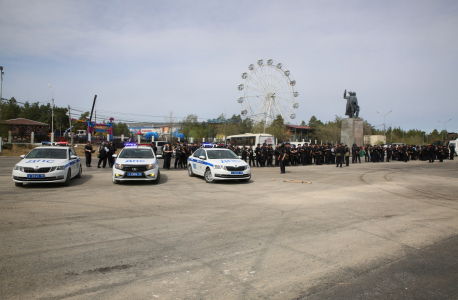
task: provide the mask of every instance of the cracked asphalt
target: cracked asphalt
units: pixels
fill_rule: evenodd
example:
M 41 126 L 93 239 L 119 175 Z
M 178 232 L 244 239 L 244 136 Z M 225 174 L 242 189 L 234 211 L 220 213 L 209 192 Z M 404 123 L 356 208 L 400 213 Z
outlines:
M 424 162 L 361 163 L 342 168 L 331 166 L 309 166 L 287 167 L 287 173 L 281 176 L 278 168 L 252 168 L 252 179 L 249 183 L 229 182 L 207 183 L 200 177 L 189 178 L 185 170 L 161 170 L 161 182 L 157 185 L 139 183 L 111 184 L 111 169 L 83 168 L 83 178 L 73 179 L 70 186 L 28 184 L 22 187 L 15 187 L 11 178 L 11 171 L 18 158 L 0 156 L 0 299 L 328 299 L 458 299 L 458 183 L 457 160 L 431 164 Z M 282 180 L 312 181 L 312 184 L 290 183 Z

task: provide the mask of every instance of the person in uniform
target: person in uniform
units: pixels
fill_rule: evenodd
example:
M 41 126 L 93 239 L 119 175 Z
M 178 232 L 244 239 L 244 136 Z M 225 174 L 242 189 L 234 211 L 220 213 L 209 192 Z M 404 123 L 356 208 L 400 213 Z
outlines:
M 275 161 L 275 167 L 278 167 L 280 164 L 280 146 L 278 145 L 276 145 L 276 147 L 274 151 Z
M 238 157 L 242 155 L 242 151 L 239 147 L 238 145 L 237 145 L 234 151 L 234 152 Z
M 261 164 L 261 148 L 259 143 L 255 149 L 256 166 L 259 167 Z
M 390 162 L 392 154 L 392 150 L 391 146 L 392 145 L 388 146 L 386 150 L 387 154 L 386 162 Z
M 182 156 L 183 152 L 182 151 L 182 147 L 180 143 L 181 142 L 177 142 L 177 143 L 173 150 L 175 151 L 175 158 L 174 167 L 176 170 L 178 165 L 178 168 L 182 168 Z
M 103 142 L 101 146 L 99 148 L 99 155 L 98 168 L 100 168 L 100 165 L 103 163 L 102 167 L 104 168 L 106 167 L 107 159 L 108 152 L 109 150 L 105 142 Z
M 357 148 L 356 144 L 353 144 L 352 149 L 351 147 L 352 163 L 356 163 L 357 161 Z
M 88 141 L 87 142 L 84 149 L 85 153 L 86 163 L 86 167 L 91 167 L 92 153 L 94 153 L 94 151 L 91 145 L 91 143 L 92 142 Z
M 171 157 L 173 152 L 169 143 L 167 142 L 163 147 L 163 151 L 164 161 L 163 168 L 168 170 L 170 169 Z
M 339 144 L 341 145 L 337 145 L 336 150 L 336 167 L 339 167 L 339 164 L 342 169 L 342 165 L 344 160 L 345 152 L 345 147 L 344 149 L 343 144 Z
M 152 142 L 151 147 L 152 148 L 155 155 L 156 155 L 157 151 L 157 147 L 155 142 Z
M 454 160 L 455 152 L 455 148 L 454 144 L 450 144 L 449 146 L 450 156 L 450 160 Z
M 116 151 L 116 150 L 112 142 L 109 142 L 107 148 L 108 146 L 109 151 L 107 156 L 108 162 L 109 167 L 112 168 L 114 163 L 113 153 L 114 155 Z
M 287 161 L 288 157 L 290 154 L 290 144 L 287 142 L 285 146 L 281 147 L 280 154 L 280 166 L 281 174 L 285 174 L 285 168 Z
M 244 145 L 243 144 L 241 151 L 242 149 L 242 160 L 246 162 L 247 162 L 248 151 L 246 150 L 248 150 L 246 146 Z
M 261 148 L 261 166 L 264 167 L 266 166 L 267 156 L 267 145 L 265 142 Z
M 346 166 L 349 166 L 349 163 L 350 159 L 349 161 L 350 154 L 350 150 L 346 144 L 345 146 L 345 160 Z
M 273 159 L 274 151 L 271 144 L 269 144 L 267 150 L 267 167 L 273 167 L 272 163 Z
M 255 162 L 254 157 L 255 159 L 254 153 L 254 151 L 251 145 L 248 150 L 249 165 L 250 167 L 254 167 L 255 166 Z
M 443 162 L 444 156 L 445 158 L 445 153 L 443 148 L 440 144 L 438 147 L 437 153 L 438 151 L 438 156 L 439 162 Z

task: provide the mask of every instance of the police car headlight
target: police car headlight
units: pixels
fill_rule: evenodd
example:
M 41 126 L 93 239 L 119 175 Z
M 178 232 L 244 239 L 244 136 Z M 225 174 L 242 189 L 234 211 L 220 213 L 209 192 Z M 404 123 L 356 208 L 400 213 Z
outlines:
M 249 170 L 250 168 L 250 166 L 248 164 L 245 168 L 245 170 Z
M 214 165 L 214 169 L 225 169 L 225 167 L 221 165 Z
M 154 168 L 155 166 L 155 164 L 150 164 L 145 168 L 148 170 L 150 170 Z
M 52 167 L 49 172 L 52 172 L 58 170 L 65 170 L 65 164 L 64 166 Z
M 23 172 L 23 167 L 22 167 L 15 165 L 14 168 L 14 170 L 18 170 L 22 172 Z
M 123 168 L 124 167 L 120 164 L 116 163 L 115 166 L 116 169 L 118 169 L 122 170 Z

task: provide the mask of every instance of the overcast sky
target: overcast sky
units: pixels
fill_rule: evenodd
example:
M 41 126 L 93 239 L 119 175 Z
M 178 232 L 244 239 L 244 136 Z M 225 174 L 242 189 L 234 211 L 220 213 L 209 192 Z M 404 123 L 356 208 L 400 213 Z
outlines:
M 284 1 L 38 1 L 0 0 L 0 65 L 4 67 L 3 98 L 13 97 L 22 102 L 51 101 L 49 83 L 53 86 L 56 106 L 69 106 L 89 111 L 96 93 L 98 115 L 113 116 L 116 122 L 122 120 L 161 122 L 170 111 L 179 119 L 193 112 L 202 120 L 217 117 L 226 110 L 228 117 L 240 113 L 242 108 L 237 101 L 241 73 L 260 58 L 277 60 L 289 69 L 297 82 L 299 109 L 294 123 L 309 120 L 312 114 L 323 121 L 333 120 L 335 115 L 344 116 L 346 101 L 341 97 L 345 89 L 356 92 L 361 109 L 360 116 L 375 126 L 383 124 L 383 118 L 376 111 L 384 114 L 393 110 L 386 118 L 386 124 L 429 131 L 443 128 L 442 122 L 452 119 L 447 125 L 447 131 L 458 131 L 458 1 Z

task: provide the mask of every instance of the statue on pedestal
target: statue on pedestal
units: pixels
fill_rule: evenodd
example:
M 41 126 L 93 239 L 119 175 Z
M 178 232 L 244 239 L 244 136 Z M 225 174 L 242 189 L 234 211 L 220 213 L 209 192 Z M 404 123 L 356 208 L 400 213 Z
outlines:
M 360 108 L 358 105 L 357 97 L 356 96 L 356 92 L 348 91 L 349 96 L 347 96 L 347 91 L 345 90 L 343 97 L 343 98 L 347 100 L 346 109 L 345 115 L 349 116 L 349 118 L 358 118 Z

